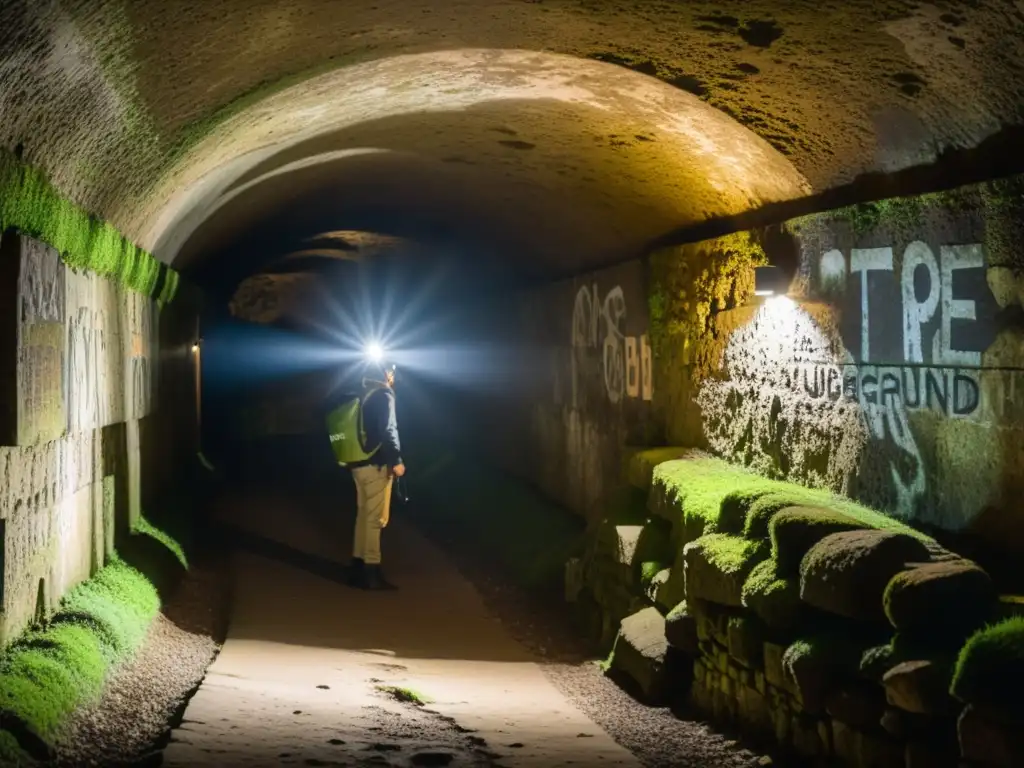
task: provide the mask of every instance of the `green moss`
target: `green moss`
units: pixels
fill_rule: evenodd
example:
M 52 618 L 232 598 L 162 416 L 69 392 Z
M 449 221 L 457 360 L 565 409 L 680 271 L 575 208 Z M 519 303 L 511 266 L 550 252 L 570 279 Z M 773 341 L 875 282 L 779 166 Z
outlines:
M 665 563 L 660 561 L 646 561 L 641 564 L 640 573 L 641 586 L 646 589 L 651 583 L 656 575 L 669 566 Z
M 646 492 L 651 485 L 654 469 L 659 465 L 667 461 L 677 459 L 684 455 L 687 449 L 676 447 L 659 447 L 657 448 L 627 449 L 625 460 L 625 474 L 627 482 L 633 487 Z
M 143 574 L 120 560 L 115 560 L 90 579 L 72 590 L 64 599 L 53 624 L 57 625 L 66 620 L 73 622 L 86 621 L 96 629 L 111 660 L 122 658 L 141 644 L 150 622 L 159 609 L 160 602 L 154 586 Z
M 109 224 L 91 216 L 61 195 L 40 170 L 27 165 L 7 151 L 0 150 L 0 231 L 12 229 L 45 242 L 57 250 L 67 265 L 77 269 L 86 269 L 119 281 L 123 286 L 152 296 L 163 267 L 155 258 L 127 240 Z M 175 276 L 161 298 L 169 301 L 177 284 Z
M 189 565 L 187 557 L 182 545 L 165 531 L 155 526 L 143 516 L 139 520 L 134 527 L 133 532 L 148 536 L 154 539 L 166 547 L 174 556 L 183 568 L 187 569 Z
M 957 215 L 981 213 L 984 217 L 985 247 L 991 263 L 1008 264 L 1016 262 L 1016 245 L 1022 233 L 1020 218 L 1024 205 L 1024 176 L 1018 175 L 922 195 L 886 199 L 853 205 L 795 219 L 786 224 L 786 229 L 795 234 L 806 228 L 826 226 L 839 222 L 846 222 L 857 237 L 881 228 L 885 228 L 907 237 L 926 224 L 926 216 L 935 212 Z
M 884 643 L 868 647 L 862 652 L 858 667 L 858 673 L 860 677 L 877 684 L 882 684 L 883 675 L 899 663 L 891 643 Z
M 651 255 L 651 286 L 648 301 L 650 315 L 649 332 L 654 358 L 659 359 L 666 354 L 669 343 L 673 338 L 696 339 L 708 332 L 712 313 L 741 305 L 753 291 L 753 267 L 769 263 L 757 232 L 740 232 L 700 243 L 664 248 Z
M 794 669 L 801 664 L 812 665 L 825 674 L 836 679 L 848 676 L 859 669 L 867 641 L 856 633 L 830 629 L 824 629 L 793 642 L 784 652 L 782 662 L 784 671 L 790 676 L 794 677 Z
M 681 513 L 685 528 L 698 534 L 724 531 L 720 521 L 720 513 L 724 500 L 732 494 L 741 493 L 752 497 L 761 492 L 767 492 L 775 488 L 775 481 L 769 480 L 738 466 L 710 457 L 695 457 L 665 462 L 655 468 L 653 481 L 673 509 Z
M 660 285 L 655 285 L 650 290 L 648 298 L 648 334 L 651 346 L 652 356 L 656 361 L 662 358 L 667 340 L 666 325 L 668 314 L 668 298 Z
M 42 631 L 31 632 L 15 644 L 0 662 L 0 709 L 6 717 L 14 717 L 42 739 L 52 743 L 65 719 L 79 706 L 96 698 L 101 690 L 108 662 L 100 637 L 84 625 L 60 624 Z
M 855 205 L 845 209 L 839 216 L 845 215 L 855 233 L 860 236 L 881 226 L 904 231 L 920 226 L 925 204 L 920 195 L 900 198 L 893 198 Z
M 926 213 L 934 210 L 957 211 L 967 210 L 977 203 L 979 189 L 977 184 L 952 190 L 865 202 L 797 218 L 786 223 L 786 229 L 794 234 L 798 234 L 807 227 L 828 225 L 844 221 L 858 238 L 882 227 L 905 236 L 924 225 Z
M 24 768 L 35 764 L 28 754 L 23 751 L 18 742 L 13 735 L 5 731 L 0 731 L 0 765 L 10 768 Z
M 671 543 L 671 532 L 667 521 L 659 518 L 651 518 L 646 521 L 638 539 L 633 563 L 670 563 L 674 560 L 675 552 Z
M 779 573 L 786 576 L 798 576 L 800 564 L 804 556 L 814 544 L 832 533 L 862 528 L 864 526 L 854 519 L 828 509 L 809 507 L 799 507 L 781 511 L 770 519 L 769 528 L 773 556 Z
M 785 631 L 794 627 L 799 617 L 801 608 L 799 578 L 780 576 L 775 559 L 768 559 L 755 566 L 744 583 L 741 597 L 743 605 L 751 611 L 772 629 Z
M 994 618 L 997 601 L 996 589 L 990 577 L 983 569 L 967 561 L 955 562 L 929 563 L 898 572 L 888 583 L 883 598 L 885 614 L 891 624 L 902 633 L 911 633 L 943 640 L 945 644 L 955 644 L 958 649 L 970 635 Z
M 751 509 L 747 517 L 744 534 L 750 537 L 759 539 L 769 537 L 772 518 L 786 507 L 795 506 L 828 508 L 837 515 L 849 519 L 859 527 L 905 533 L 927 543 L 934 542 L 930 537 L 881 512 L 869 508 L 827 490 L 807 488 L 793 483 L 779 483 L 783 487 L 770 497 L 762 497 Z
M 960 652 L 956 663 L 950 690 L 953 696 L 967 703 L 992 707 L 1017 715 L 1024 714 L 1024 699 L 1020 696 L 1024 686 L 1024 617 L 1013 617 L 981 629 L 971 636 Z
M 412 704 L 416 706 L 424 706 L 429 703 L 431 703 L 431 699 L 420 693 L 412 689 L 398 686 L 378 685 L 377 690 L 388 695 L 398 701 L 404 703 Z
M 793 488 L 780 488 L 760 496 L 751 504 L 744 521 L 743 534 L 748 537 L 759 540 L 768 540 L 770 535 L 770 524 L 772 519 L 783 510 L 806 503 L 808 497 L 802 493 L 802 488 L 797 486 Z
M 742 534 L 746 525 L 747 514 L 753 505 L 761 498 L 771 494 L 778 486 L 777 481 L 766 480 L 766 482 L 736 490 L 731 490 L 723 497 L 719 515 L 719 528 L 724 531 L 737 534 Z
M 749 540 L 741 537 L 724 534 L 712 533 L 704 536 L 694 542 L 693 546 L 699 546 L 703 551 L 708 562 L 718 571 L 725 574 L 739 574 L 748 572 L 753 568 L 754 564 L 764 559 L 767 553 L 763 543 Z
M 123 662 L 138 648 L 159 608 L 159 601 L 155 589 L 143 575 L 116 559 L 90 579 L 74 588 L 62 601 L 57 613 L 46 626 L 28 631 L 0 654 L 0 719 L 13 720 L 45 742 L 52 743 L 69 715 L 77 708 L 94 700 L 100 695 L 106 677 L 112 667 Z
M 702 456 L 692 457 L 665 462 L 655 468 L 653 484 L 672 514 L 681 514 L 684 528 L 696 536 L 709 532 L 741 533 L 748 538 L 759 541 L 769 541 L 771 518 L 787 507 L 821 507 L 851 520 L 860 527 L 905 532 L 927 542 L 933 541 L 929 537 L 884 514 L 822 489 L 807 488 L 797 484 L 765 478 L 746 469 L 717 458 Z
M 991 181 L 982 187 L 981 197 L 985 220 L 985 247 L 989 265 L 1009 266 L 1018 270 L 1024 268 L 1024 261 L 1019 254 L 1019 243 L 1024 233 L 1024 176 L 1015 176 Z
M 177 272 L 169 268 L 165 268 L 164 273 L 164 281 L 157 300 L 163 305 L 172 302 L 177 293 L 180 283 L 180 278 Z

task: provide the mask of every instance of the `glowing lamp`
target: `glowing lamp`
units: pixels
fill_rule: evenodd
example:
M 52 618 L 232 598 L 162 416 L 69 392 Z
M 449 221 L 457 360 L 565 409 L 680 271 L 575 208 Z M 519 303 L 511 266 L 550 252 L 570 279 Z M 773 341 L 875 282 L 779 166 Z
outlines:
M 789 289 L 789 281 L 784 271 L 776 266 L 760 266 L 755 268 L 755 296 L 785 295 Z

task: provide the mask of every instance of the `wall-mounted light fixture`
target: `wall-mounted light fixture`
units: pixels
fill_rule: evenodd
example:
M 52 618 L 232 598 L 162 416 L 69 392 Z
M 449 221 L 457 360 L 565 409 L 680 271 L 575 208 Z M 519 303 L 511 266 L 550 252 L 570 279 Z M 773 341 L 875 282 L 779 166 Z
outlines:
M 197 354 L 200 350 L 201 339 L 196 339 L 191 346 L 191 350 L 193 354 Z
M 761 244 L 770 264 L 754 268 L 755 275 L 754 296 L 758 298 L 776 296 L 786 296 L 792 287 L 798 268 L 800 254 L 798 245 L 794 237 L 781 226 L 776 225 L 765 228 L 760 235 Z
M 785 295 L 788 291 L 791 280 L 779 266 L 755 266 L 755 285 L 754 296 L 760 296 Z

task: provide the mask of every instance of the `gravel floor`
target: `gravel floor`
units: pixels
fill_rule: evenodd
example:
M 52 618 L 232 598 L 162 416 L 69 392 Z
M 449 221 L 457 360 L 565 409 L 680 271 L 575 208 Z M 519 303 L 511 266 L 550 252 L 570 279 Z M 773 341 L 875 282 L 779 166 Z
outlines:
M 542 666 L 552 683 L 584 713 L 650 768 L 747 768 L 772 764 L 771 758 L 746 746 L 703 722 L 678 717 L 667 708 L 654 708 L 639 703 L 602 673 L 599 664 L 569 619 L 564 605 L 541 600 L 517 587 L 489 561 L 472 552 L 425 521 L 422 532 L 446 551 L 466 577 L 477 587 L 489 609 L 518 641 L 546 662 Z
M 216 656 L 225 634 L 227 613 L 226 589 L 227 577 L 226 564 L 203 564 L 194 565 L 151 626 L 143 645 L 133 659 L 117 670 L 109 681 L 102 697 L 95 705 L 81 710 L 74 715 L 58 745 L 54 766 L 128 766 L 155 764 L 171 725 L 181 710 L 183 703 L 201 681 L 208 666 Z

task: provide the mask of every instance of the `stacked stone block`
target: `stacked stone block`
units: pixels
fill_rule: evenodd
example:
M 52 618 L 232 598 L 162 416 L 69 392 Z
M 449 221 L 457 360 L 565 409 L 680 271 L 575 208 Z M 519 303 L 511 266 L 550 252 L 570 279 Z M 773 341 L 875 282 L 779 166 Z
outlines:
M 153 410 L 158 310 L 154 301 L 111 280 L 67 267 L 55 250 L 30 238 L 6 232 L 0 240 L 0 305 L 6 309 L 0 321 L 0 548 L 2 563 L 0 644 L 9 641 L 34 621 L 45 617 L 68 590 L 97 571 L 113 554 L 116 529 L 126 530 L 140 513 L 141 465 L 137 424 Z
M 891 526 L 837 498 L 834 508 L 818 500 L 818 506 L 756 505 L 757 492 L 748 493 L 746 523 L 738 528 L 727 509 L 737 495 L 723 494 L 723 514 L 700 531 L 693 515 L 699 496 L 684 489 L 666 490 L 655 471 L 649 506 L 665 517 L 677 503 L 672 539 L 677 555 L 664 582 L 681 598 L 668 610 L 656 591 L 631 588 L 630 594 L 644 605 L 621 621 L 608 666 L 613 673 L 631 678 L 634 689 L 653 702 L 684 700 L 718 724 L 737 727 L 767 746 L 816 762 L 853 766 L 912 768 L 968 765 L 989 768 L 1024 764 L 1024 718 L 984 694 L 950 693 L 958 654 L 971 635 L 997 617 L 997 592 L 987 573 L 975 563 L 946 550 L 926 536 L 894 522 Z M 735 468 L 723 463 L 724 482 L 736 482 Z M 751 524 L 750 516 L 766 509 L 765 520 Z M 1005 670 L 1014 678 L 1015 656 Z M 753 594 L 765 598 L 752 606 Z

